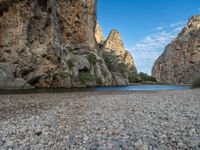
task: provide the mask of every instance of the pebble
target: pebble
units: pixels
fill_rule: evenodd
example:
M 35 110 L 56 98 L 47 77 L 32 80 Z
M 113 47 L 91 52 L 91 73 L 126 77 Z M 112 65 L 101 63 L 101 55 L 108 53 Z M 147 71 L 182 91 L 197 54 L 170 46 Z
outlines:
M 41 132 L 43 131 L 39 130 L 35 132 L 35 135 L 39 136 L 43 133 Z
M 14 142 L 10 140 L 7 140 L 6 142 L 6 146 L 8 149 L 12 149 L 14 146 Z
M 143 143 L 141 139 L 135 143 L 135 148 L 137 149 L 141 149 L 143 147 Z

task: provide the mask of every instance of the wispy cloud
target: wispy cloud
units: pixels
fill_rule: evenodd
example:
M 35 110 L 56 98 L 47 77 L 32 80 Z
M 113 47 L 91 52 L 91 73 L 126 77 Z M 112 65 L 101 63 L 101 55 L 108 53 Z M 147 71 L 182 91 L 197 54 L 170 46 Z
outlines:
M 139 71 L 141 71 L 146 72 L 150 74 L 151 73 L 151 69 L 155 61 L 164 50 L 165 46 L 171 42 L 174 39 L 184 26 L 186 22 L 184 21 L 180 21 L 168 25 L 162 24 L 162 25 L 155 28 L 153 33 L 152 34 L 145 37 L 140 41 L 136 42 L 136 44 L 130 50 L 135 58 L 136 64 Z

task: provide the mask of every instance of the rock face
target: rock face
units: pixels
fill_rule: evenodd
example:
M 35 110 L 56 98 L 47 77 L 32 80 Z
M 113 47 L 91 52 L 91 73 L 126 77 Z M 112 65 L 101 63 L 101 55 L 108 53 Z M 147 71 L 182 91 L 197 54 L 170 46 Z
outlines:
M 117 83 L 118 81 L 118 84 L 126 84 L 129 82 L 128 79 L 128 73 L 133 72 L 137 72 L 132 55 L 126 50 L 125 49 L 124 44 L 121 38 L 120 34 L 117 30 L 113 29 L 110 33 L 107 39 L 104 44 L 102 49 L 103 49 L 104 58 L 110 71 L 111 71 L 114 78 Z M 112 60 L 114 61 L 109 62 L 108 63 L 108 59 Z
M 45 0 L 41 1 L 35 0 L 31 1 L 27 0 L 0 0 L 0 62 L 2 65 L 7 64 L 14 66 L 10 69 L 6 70 L 7 74 L 12 74 L 12 78 L 8 77 L 12 82 L 15 78 L 28 82 L 25 84 L 37 87 L 77 87 L 98 85 L 97 81 L 104 85 L 112 85 L 112 77 L 96 47 L 95 35 L 94 35 L 96 23 L 96 0 L 78 0 L 74 1 L 68 0 Z M 0 80 L 4 83 L 4 72 L 0 71 Z M 91 65 L 89 56 L 95 56 L 95 62 Z M 12 88 L 13 86 L 4 86 L 2 84 L 1 88 Z M 17 86 L 15 85 L 16 88 L 22 88 L 21 84 Z M 87 74 L 90 78 L 88 80 Z
M 96 41 L 98 44 L 102 44 L 104 42 L 104 38 L 103 34 L 102 29 L 98 22 L 97 23 L 95 31 L 95 35 Z
M 109 86 L 118 84 L 113 77 L 106 64 L 102 56 L 102 52 L 99 48 L 95 39 L 96 17 L 96 0 L 31 0 L 0 0 L 0 77 L 1 89 L 37 87 L 41 88 L 60 87 L 64 87 L 68 88 L 73 87 L 98 86 Z M 103 40 L 101 36 L 100 41 Z
M 173 42 L 167 46 L 164 52 L 158 59 L 155 63 L 152 71 L 152 75 L 158 79 L 158 80 L 180 84 L 181 83 L 190 83 L 196 78 L 200 75 L 200 16 L 192 16 L 187 25 Z
M 120 36 L 120 34 L 117 30 L 113 29 L 110 33 L 104 45 L 105 50 L 110 51 L 114 53 L 119 56 L 124 56 L 126 52 L 124 46 L 124 44 Z

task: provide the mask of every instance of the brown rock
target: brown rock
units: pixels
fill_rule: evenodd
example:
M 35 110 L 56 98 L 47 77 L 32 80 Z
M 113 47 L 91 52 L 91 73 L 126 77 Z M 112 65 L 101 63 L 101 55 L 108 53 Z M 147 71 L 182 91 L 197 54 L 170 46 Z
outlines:
M 102 44 L 104 42 L 104 38 L 103 34 L 102 29 L 98 22 L 97 23 L 95 31 L 95 38 L 98 44 Z
M 104 44 L 104 49 L 107 51 L 115 53 L 118 56 L 124 56 L 126 51 L 125 52 L 124 44 L 121 38 L 120 33 L 116 30 L 113 29 L 110 33 L 107 39 Z
M 179 83 L 191 83 L 196 77 L 200 76 L 200 16 L 192 16 L 187 25 L 173 42 L 167 46 L 164 52 L 158 59 L 155 63 L 153 68 L 152 71 L 152 75 L 158 79 L 156 80 L 175 83 L 181 84 Z

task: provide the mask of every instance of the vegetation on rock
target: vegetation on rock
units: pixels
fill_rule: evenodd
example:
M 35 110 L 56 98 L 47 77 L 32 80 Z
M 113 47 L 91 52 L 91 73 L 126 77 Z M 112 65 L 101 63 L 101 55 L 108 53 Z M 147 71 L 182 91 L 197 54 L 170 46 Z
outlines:
M 113 71 L 117 71 L 115 70 L 116 66 L 115 67 L 117 60 L 117 56 L 113 54 L 108 52 L 104 52 L 103 55 L 104 60 L 109 70 Z
M 149 81 L 156 82 L 157 81 L 156 78 L 153 77 L 148 75 L 147 73 L 140 72 L 139 74 L 139 78 L 140 77 L 142 81 Z
M 90 64 L 95 65 L 97 61 L 97 59 L 95 55 L 91 53 L 91 54 L 88 55 L 87 58 L 90 63 Z
M 200 77 L 199 77 L 195 79 L 192 84 L 192 88 L 200 88 Z
M 81 71 L 79 74 L 79 79 L 82 83 L 86 84 L 85 83 L 94 81 L 94 78 L 89 71 Z
M 129 82 L 132 83 L 147 82 L 157 82 L 157 80 L 153 77 L 148 75 L 148 74 L 141 72 L 138 74 L 134 72 L 130 72 L 132 73 L 129 73 Z
M 128 75 L 129 81 L 131 83 L 137 83 L 141 82 L 141 79 L 137 73 L 131 72 L 133 73 L 129 73 Z
M 66 62 L 69 68 L 70 69 L 71 69 L 75 66 L 74 65 L 72 60 L 69 60 Z

